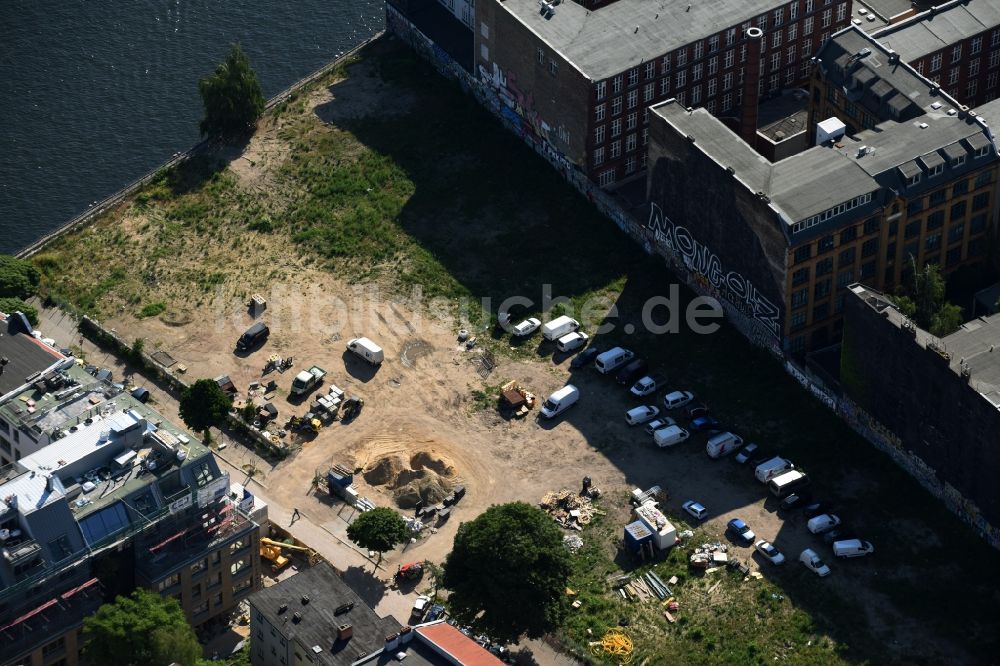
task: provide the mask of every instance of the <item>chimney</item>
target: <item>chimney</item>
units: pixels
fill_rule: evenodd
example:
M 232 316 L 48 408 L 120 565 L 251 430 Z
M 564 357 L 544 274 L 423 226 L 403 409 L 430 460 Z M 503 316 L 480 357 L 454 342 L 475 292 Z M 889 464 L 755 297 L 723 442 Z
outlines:
M 399 633 L 395 633 L 390 635 L 386 636 L 384 649 L 387 651 L 395 649 L 399 644 Z
M 741 138 L 752 147 L 756 149 L 756 143 L 758 116 L 760 68 L 761 43 L 763 39 L 763 31 L 757 27 L 751 27 L 746 31 L 747 47 L 747 60 L 744 67 L 744 75 L 740 132 Z
M 352 637 L 353 633 L 353 626 L 350 624 L 344 624 L 338 626 L 337 641 L 344 641 L 348 640 Z
M 404 645 L 409 643 L 413 639 L 412 627 L 408 626 L 401 629 L 399 633 L 399 640 L 400 644 Z

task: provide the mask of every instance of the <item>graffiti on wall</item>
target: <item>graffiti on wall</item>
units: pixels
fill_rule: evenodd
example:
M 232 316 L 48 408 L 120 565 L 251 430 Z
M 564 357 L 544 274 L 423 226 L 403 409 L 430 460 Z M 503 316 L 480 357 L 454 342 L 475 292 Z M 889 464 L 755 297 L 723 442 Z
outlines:
M 675 224 L 665 216 L 657 204 L 651 203 L 647 227 L 653 234 L 657 244 L 680 256 L 688 269 L 704 278 L 713 289 L 719 292 L 724 300 L 751 317 L 778 339 L 781 335 L 778 307 L 759 291 L 751 281 L 736 271 L 725 271 L 720 258 L 709 248 L 695 239 L 686 227 Z

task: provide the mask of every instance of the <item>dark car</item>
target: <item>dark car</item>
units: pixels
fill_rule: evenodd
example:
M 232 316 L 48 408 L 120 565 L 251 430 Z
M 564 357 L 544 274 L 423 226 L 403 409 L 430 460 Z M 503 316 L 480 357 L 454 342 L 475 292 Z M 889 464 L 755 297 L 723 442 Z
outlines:
M 746 545 L 751 545 L 754 541 L 756 537 L 754 533 L 745 522 L 738 518 L 733 518 L 727 524 L 727 528 L 726 533 L 736 541 Z
M 827 532 L 822 535 L 823 541 L 827 544 L 831 544 L 836 541 L 857 538 L 857 535 L 849 528 L 842 525 L 834 529 Z
M 445 607 L 440 604 L 434 604 L 430 609 L 424 619 L 425 622 L 431 622 L 440 619 L 443 615 L 445 611 Z
M 690 424 L 690 429 L 699 432 L 711 432 L 721 429 L 721 423 L 715 417 L 709 416 L 702 416 L 693 419 Z
M 772 453 L 758 448 L 748 462 L 750 468 L 755 470 L 760 465 L 776 456 Z
M 823 514 L 832 512 L 833 508 L 829 502 L 821 501 L 807 502 L 803 507 L 803 512 L 806 518 L 809 519 Z
M 585 367 L 593 362 L 600 352 L 596 347 L 588 347 L 575 356 L 571 362 L 570 367 L 575 369 Z
M 260 345 L 266 340 L 269 335 L 269 329 L 267 325 L 262 322 L 257 322 L 243 333 L 236 344 L 236 350 L 242 352 L 248 351 Z
M 801 492 L 799 493 L 792 493 L 783 499 L 780 504 L 780 508 L 784 510 L 791 510 L 806 505 L 811 499 L 811 495 L 806 492 Z
M 645 375 L 648 368 L 647 361 L 637 358 L 627 364 L 618 371 L 615 376 L 616 382 L 621 385 L 630 386 L 640 378 Z
M 687 419 L 692 419 L 707 416 L 709 412 L 708 406 L 702 402 L 692 402 L 686 406 L 684 413 Z

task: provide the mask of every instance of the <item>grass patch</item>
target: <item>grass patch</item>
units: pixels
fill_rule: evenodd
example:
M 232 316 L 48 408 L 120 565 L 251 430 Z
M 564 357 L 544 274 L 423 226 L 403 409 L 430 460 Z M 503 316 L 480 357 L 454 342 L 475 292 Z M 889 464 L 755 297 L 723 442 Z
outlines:
M 166 305 L 160 302 L 146 304 L 140 311 L 138 317 L 141 318 L 155 317 L 165 311 Z

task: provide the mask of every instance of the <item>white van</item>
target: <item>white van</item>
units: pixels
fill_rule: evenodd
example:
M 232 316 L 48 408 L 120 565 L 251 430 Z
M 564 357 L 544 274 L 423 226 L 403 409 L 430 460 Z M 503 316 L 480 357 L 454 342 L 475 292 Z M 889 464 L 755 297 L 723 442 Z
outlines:
M 577 330 L 580 325 L 578 321 L 566 315 L 562 315 L 545 324 L 542 328 L 543 336 L 546 340 L 553 341 L 567 334 Z
M 767 483 L 773 478 L 789 470 L 794 469 L 794 465 L 788 460 L 777 456 L 758 465 L 755 470 L 755 476 L 760 483 Z
M 809 479 L 806 474 L 798 470 L 791 470 L 774 477 L 768 482 L 768 486 L 771 493 L 777 497 L 782 498 L 795 491 L 809 484 Z
M 369 339 L 364 337 L 349 340 L 347 344 L 347 350 L 352 352 L 373 365 L 380 365 L 384 359 L 384 354 L 383 349 Z
M 654 440 L 658 447 L 664 448 L 678 444 L 688 439 L 690 435 L 688 431 L 676 425 L 671 425 L 654 431 Z
M 586 345 L 590 337 L 585 333 L 575 331 L 558 338 L 557 343 L 557 349 L 561 352 L 568 353 Z
M 580 394 L 579 390 L 573 385 L 569 384 L 552 393 L 543 404 L 541 410 L 541 414 L 546 418 L 552 418 L 566 410 L 578 401 Z
M 851 539 L 832 542 L 832 546 L 835 557 L 859 557 L 874 553 L 874 546 L 869 542 L 858 539 Z
M 595 361 L 595 365 L 598 371 L 603 374 L 607 374 L 613 372 L 620 367 L 634 358 L 634 352 L 620 347 L 615 347 L 598 355 Z
M 716 459 L 720 458 L 737 450 L 743 445 L 743 439 L 731 432 L 723 432 L 715 435 L 708 439 L 706 446 L 706 452 L 710 458 Z

